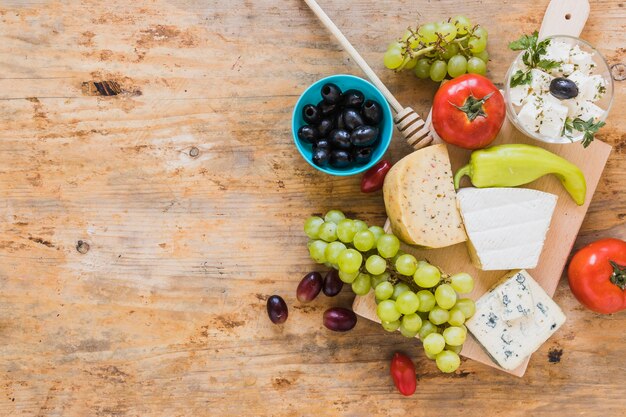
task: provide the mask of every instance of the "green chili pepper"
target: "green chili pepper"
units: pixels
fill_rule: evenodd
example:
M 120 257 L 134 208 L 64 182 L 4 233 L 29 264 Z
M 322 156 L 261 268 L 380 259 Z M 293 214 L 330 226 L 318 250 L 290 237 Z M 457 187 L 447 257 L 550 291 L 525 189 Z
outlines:
M 513 187 L 529 183 L 547 174 L 553 174 L 557 177 L 574 200 L 579 205 L 584 204 L 586 193 L 586 182 L 583 174 L 578 167 L 565 159 L 540 147 L 522 144 L 506 144 L 475 151 L 471 155 L 469 164 L 461 168 L 454 177 L 454 185 L 458 190 L 461 178 L 466 175 L 470 177 L 472 184 L 477 188 L 494 187 Z

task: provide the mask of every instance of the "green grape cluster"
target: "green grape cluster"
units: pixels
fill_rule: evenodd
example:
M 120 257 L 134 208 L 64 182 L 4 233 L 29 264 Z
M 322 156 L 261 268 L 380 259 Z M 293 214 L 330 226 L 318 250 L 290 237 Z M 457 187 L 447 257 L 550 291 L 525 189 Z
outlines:
M 486 50 L 488 35 L 486 30 L 481 25 L 473 25 L 466 16 L 457 16 L 442 22 L 433 22 L 419 25 L 415 28 L 409 28 L 403 37 L 389 45 L 384 56 L 384 65 L 388 68 L 398 71 L 405 70 L 412 70 L 417 77 L 423 79 L 429 78 L 439 83 L 448 76 L 454 78 L 467 73 L 485 75 L 487 70 L 488 54 Z
M 395 235 L 387 233 L 380 227 L 368 225 L 361 220 L 349 219 L 339 210 L 330 210 L 324 217 L 312 216 L 305 221 L 304 230 L 310 240 L 308 244 L 309 254 L 313 260 L 338 270 L 340 279 L 351 287 L 356 295 L 366 295 L 373 289 L 377 305 L 376 312 L 385 330 L 391 332 L 399 330 L 402 335 L 411 338 L 420 336 L 427 357 L 436 361 L 437 367 L 443 372 L 454 372 L 460 365 L 459 353 L 467 336 L 467 330 L 463 323 L 475 313 L 475 304 L 470 298 L 461 298 L 457 295 L 472 292 L 474 285 L 473 279 L 468 273 L 460 273 L 450 276 L 444 274 L 435 266 L 423 260 L 417 260 L 413 255 L 404 253 L 400 249 L 400 241 Z

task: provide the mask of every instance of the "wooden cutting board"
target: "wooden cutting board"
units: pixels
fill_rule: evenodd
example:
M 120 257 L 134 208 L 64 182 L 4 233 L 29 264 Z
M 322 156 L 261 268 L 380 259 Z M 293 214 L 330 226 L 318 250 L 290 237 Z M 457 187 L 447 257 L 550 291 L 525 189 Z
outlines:
M 525 186 L 557 195 L 558 200 L 538 266 L 529 272 L 551 297 L 555 290 L 610 153 L 611 146 L 596 140 L 585 150 L 580 143 L 561 145 L 542 143 L 526 136 L 517 130 L 507 119 L 494 144 L 522 143 L 540 146 L 567 159 L 578 166 L 584 173 L 587 183 L 587 193 L 584 206 L 577 206 L 556 178 L 552 176 L 547 176 Z M 475 278 L 475 289 L 468 297 L 477 300 L 504 275 L 507 271 L 480 271 L 472 265 L 465 242 L 446 248 L 429 250 L 403 245 L 402 250 L 415 256 L 419 259 L 426 259 L 447 273 L 468 272 Z M 566 34 L 578 37 L 590 12 L 587 0 L 553 0 L 548 7 L 541 28 L 540 35 Z M 461 355 L 518 376 L 523 376 L 528 364 L 528 360 L 515 370 L 506 371 L 493 362 L 474 338 L 470 336 L 464 346 Z M 380 323 L 375 311 L 376 307 L 373 291 L 366 296 L 356 297 L 353 306 L 354 313 Z M 453 146 L 448 146 L 453 172 L 468 163 L 470 152 Z M 467 186 L 471 185 L 466 177 L 462 185 Z

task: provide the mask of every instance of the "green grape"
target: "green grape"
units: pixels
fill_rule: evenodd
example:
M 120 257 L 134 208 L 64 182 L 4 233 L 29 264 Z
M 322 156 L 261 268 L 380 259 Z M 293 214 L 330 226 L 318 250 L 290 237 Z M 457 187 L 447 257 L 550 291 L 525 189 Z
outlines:
M 391 300 L 384 300 L 379 303 L 377 307 L 377 316 L 383 321 L 392 322 L 397 320 L 400 318 L 401 314 L 396 307 L 395 301 Z
M 390 259 L 390 264 L 395 266 L 395 264 L 398 258 L 403 255 L 406 254 L 401 250 L 397 250 L 399 251 L 395 253 L 397 254 L 391 258 Z
M 327 262 L 331 264 L 337 264 L 337 260 L 339 255 L 346 247 L 343 243 L 335 241 L 330 243 L 326 246 L 325 253 L 325 257 Z
M 421 290 L 417 292 L 417 296 L 419 300 L 419 306 L 417 311 L 424 313 L 430 312 L 436 305 L 436 301 L 434 296 L 431 291 L 425 290 Z
M 487 64 L 489 59 L 489 55 L 486 49 L 481 52 L 476 54 L 472 54 L 476 57 L 481 59 L 486 64 Z
M 384 230 L 382 227 L 376 226 L 370 226 L 368 230 L 373 233 L 376 240 L 378 240 L 379 237 L 385 234 Z
M 394 292 L 391 298 L 395 300 L 403 293 L 407 291 L 410 291 L 410 288 L 406 283 L 400 282 L 394 285 Z
M 457 29 L 457 35 L 463 36 L 463 35 L 467 34 L 469 28 L 470 30 L 471 26 L 471 21 L 466 17 L 462 15 L 459 15 L 452 19 L 452 21 L 455 25 Z
M 465 342 L 467 334 L 461 327 L 452 326 L 447 328 L 443 332 L 443 336 L 447 344 L 453 346 L 461 346 Z
M 370 291 L 371 287 L 371 283 L 370 274 L 360 273 L 356 278 L 352 284 L 352 289 L 354 293 L 361 296 L 366 295 Z
M 446 323 L 449 319 L 449 314 L 448 310 L 446 310 L 438 306 L 435 306 L 429 313 L 429 321 L 436 325 L 440 325 Z
M 438 25 L 438 31 L 446 42 L 450 42 L 454 40 L 456 38 L 457 34 L 457 29 L 456 27 L 453 23 L 445 22 Z
M 346 218 L 346 217 L 343 212 L 342 212 L 338 210 L 330 210 L 325 214 L 324 219 L 327 222 L 332 222 L 336 224 L 337 224 L 342 220 Z
M 447 60 L 448 60 L 459 53 L 460 49 L 457 43 L 450 43 L 445 47 L 445 51 L 442 53 L 442 57 Z
M 429 334 L 433 333 L 437 333 L 438 329 L 437 326 L 428 320 L 422 320 L 422 325 L 419 331 L 419 339 L 424 340 Z
M 460 357 L 454 351 L 445 350 L 437 355 L 436 359 L 436 363 L 439 370 L 445 373 L 450 373 L 456 371 L 460 365 Z
M 486 29 L 484 27 L 480 26 L 474 30 L 473 35 L 474 37 L 478 37 L 485 40 L 486 43 L 488 39 L 488 33 Z
M 418 332 L 422 326 L 422 321 L 421 317 L 416 314 L 407 314 L 409 315 L 404 315 L 402 319 L 402 326 L 408 330 Z
M 408 329 L 405 327 L 403 322 L 402 322 L 399 328 L 401 334 L 405 337 L 409 338 L 413 338 L 418 334 L 418 330 L 412 330 Z
M 427 358 L 428 358 L 434 361 L 435 360 L 437 355 L 432 355 L 429 353 L 425 351 L 424 352 L 425 354 Z
M 474 315 L 475 311 L 475 302 L 472 300 L 468 298 L 462 298 L 457 301 L 455 305 L 455 308 L 459 309 L 463 314 L 466 319 L 468 319 Z
M 336 232 L 337 226 L 334 222 L 325 222 L 320 226 L 319 233 L 319 237 L 327 242 L 331 242 L 337 240 L 337 236 Z
M 418 60 L 414 69 L 414 72 L 417 77 L 421 79 L 426 79 L 430 77 L 430 69 L 431 65 L 428 59 L 424 58 Z
M 353 220 L 348 219 L 344 219 L 338 222 L 336 233 L 339 240 L 345 243 L 351 243 L 356 232 L 357 232 L 356 227 Z
M 466 73 L 467 67 L 467 59 L 462 55 L 454 55 L 448 62 L 448 74 L 453 78 L 457 77 Z
M 436 42 L 438 38 L 436 34 L 437 29 L 437 25 L 434 23 L 427 23 L 423 25 L 418 29 L 418 34 L 425 44 Z
M 386 268 L 387 268 L 387 264 L 386 260 L 378 255 L 372 255 L 367 258 L 365 266 L 368 272 L 374 275 L 379 275 L 385 272 Z
M 453 352 L 457 354 L 457 356 L 461 352 L 463 345 L 456 346 L 446 345 L 444 349 L 444 350 L 448 350 Z
M 375 287 L 375 295 L 377 299 L 382 301 L 383 300 L 389 299 L 393 294 L 394 289 L 393 285 L 389 282 L 382 282 Z
M 368 226 L 364 221 L 360 220 L 353 220 L 354 226 L 355 224 L 356 232 L 358 232 L 368 230 Z
M 401 39 L 402 41 L 406 41 L 413 36 L 413 33 L 409 30 L 407 30 L 404 34 Z M 390 44 L 393 45 L 395 44 Z
M 403 54 L 403 49 L 399 42 L 391 45 L 387 50 L 384 55 L 383 61 L 386 68 L 390 69 L 394 69 L 398 68 L 402 64 L 404 59 Z
M 413 275 L 417 269 L 417 261 L 415 257 L 409 254 L 404 254 L 400 256 L 395 260 L 395 267 L 398 272 L 403 275 L 408 276 L 413 276 Z
M 384 272 L 384 273 L 377 275 L 372 275 L 371 278 L 371 286 L 372 288 L 376 288 L 379 284 L 383 282 L 387 282 L 390 276 L 389 272 Z
M 381 256 L 385 258 L 391 258 L 396 255 L 400 247 L 400 242 L 397 237 L 391 234 L 385 234 L 377 240 L 376 245 L 378 251 Z
M 358 251 L 364 252 L 368 251 L 373 248 L 376 243 L 375 235 L 369 230 L 367 230 L 357 232 L 354 236 L 353 244 Z
M 474 286 L 474 281 L 470 274 L 464 273 L 458 273 L 451 276 L 450 279 L 452 288 L 457 292 L 462 294 L 469 293 L 473 290 Z
M 361 253 L 356 250 L 352 249 L 345 249 L 339 254 L 338 261 L 338 265 L 340 270 L 348 273 L 353 273 L 358 272 L 362 262 L 362 257 Z
M 463 313 L 459 308 L 455 306 L 450 310 L 449 311 L 450 316 L 448 320 L 448 323 L 453 326 L 458 326 L 463 325 L 465 321 L 465 317 Z
M 423 288 L 431 288 L 437 285 L 440 281 L 441 277 L 441 273 L 438 268 L 426 262 L 422 261 L 418 263 L 418 267 L 414 275 L 414 280 L 417 285 Z
M 432 333 L 427 336 L 422 340 L 424 350 L 432 355 L 435 355 L 443 351 L 445 347 L 445 339 L 441 334 L 437 333 Z
M 435 297 L 437 304 L 442 308 L 447 310 L 452 308 L 455 304 L 457 300 L 457 296 L 452 286 L 448 284 L 443 284 L 436 288 Z
M 389 331 L 387 332 L 392 332 L 397 331 L 401 324 L 402 323 L 398 320 L 397 320 L 389 322 L 383 321 L 382 320 L 381 324 L 384 330 Z
M 304 226 L 304 231 L 307 236 L 311 239 L 316 239 L 320 236 L 318 234 L 319 232 L 320 226 L 324 223 L 323 219 L 317 216 L 311 216 L 305 221 Z
M 412 314 L 416 312 L 419 306 L 419 299 L 415 293 L 409 290 L 402 293 L 396 299 L 396 307 L 400 313 L 405 314 Z
M 308 246 L 310 257 L 316 262 L 321 264 L 326 262 L 325 254 L 325 250 L 328 244 L 321 240 L 315 240 L 310 242 Z
M 429 74 L 431 79 L 436 82 L 440 82 L 444 79 L 447 73 L 447 63 L 441 60 L 437 60 L 432 63 Z
M 468 42 L 468 46 L 471 53 L 476 54 L 481 52 L 485 50 L 487 45 L 487 41 L 485 37 L 478 38 L 474 37 L 470 37 L 470 38 Z
M 403 69 L 410 70 L 414 68 L 417 62 L 417 58 L 411 58 L 408 56 L 404 58 L 403 65 L 404 63 Z
M 345 271 L 339 270 L 338 274 L 341 281 L 345 283 L 350 284 L 356 279 L 359 274 L 359 272 L 358 271 L 353 273 L 346 273 Z

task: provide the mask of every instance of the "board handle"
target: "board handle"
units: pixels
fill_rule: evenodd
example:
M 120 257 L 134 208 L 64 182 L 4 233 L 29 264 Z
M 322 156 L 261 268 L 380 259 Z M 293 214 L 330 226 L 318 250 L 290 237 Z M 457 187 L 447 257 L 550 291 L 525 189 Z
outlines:
M 579 37 L 589 16 L 590 6 L 588 0 L 551 0 L 546 10 L 539 33 L 540 39 L 550 36 L 557 35 L 567 35 L 575 37 Z

